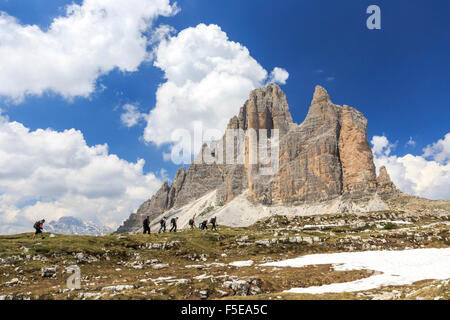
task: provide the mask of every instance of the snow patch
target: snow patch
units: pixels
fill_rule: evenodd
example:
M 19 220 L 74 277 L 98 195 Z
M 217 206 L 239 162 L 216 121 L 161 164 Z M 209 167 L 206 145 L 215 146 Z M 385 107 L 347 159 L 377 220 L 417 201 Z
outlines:
M 254 262 L 252 261 L 254 260 L 249 260 L 245 261 L 236 261 L 229 263 L 230 266 L 241 267 L 248 267 L 252 266 Z
M 302 267 L 310 265 L 315 265 L 332 264 L 335 270 L 339 271 L 358 270 L 364 269 L 377 271 L 374 275 L 367 278 L 349 282 L 302 288 L 294 288 L 285 292 L 294 293 L 310 293 L 315 294 L 330 293 L 351 292 L 368 290 L 380 288 L 386 286 L 392 286 L 409 285 L 418 281 L 430 279 L 442 280 L 450 278 L 450 248 L 436 249 L 438 248 L 428 248 L 424 249 L 419 249 L 396 251 L 373 251 L 307 255 L 302 257 L 282 261 L 263 264 L 262 266 L 289 267 Z

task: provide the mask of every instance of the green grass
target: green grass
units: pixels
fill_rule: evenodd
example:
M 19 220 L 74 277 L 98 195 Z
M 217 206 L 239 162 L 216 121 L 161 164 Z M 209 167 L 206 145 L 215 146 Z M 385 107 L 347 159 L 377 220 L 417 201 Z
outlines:
M 397 227 L 397 225 L 393 223 L 389 222 L 388 222 L 384 224 L 383 227 L 385 230 L 389 230 L 396 229 Z

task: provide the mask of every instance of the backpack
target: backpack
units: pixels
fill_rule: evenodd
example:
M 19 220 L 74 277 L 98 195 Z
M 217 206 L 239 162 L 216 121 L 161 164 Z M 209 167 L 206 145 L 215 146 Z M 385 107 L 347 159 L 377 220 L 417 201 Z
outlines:
M 36 229 L 40 229 L 41 227 L 41 221 L 37 221 L 37 223 L 36 221 L 33 227 Z
M 164 225 L 165 221 L 164 223 L 164 219 L 161 219 L 160 222 L 161 225 Z
M 171 221 L 172 224 L 176 224 L 176 219 L 174 218 L 172 218 Z

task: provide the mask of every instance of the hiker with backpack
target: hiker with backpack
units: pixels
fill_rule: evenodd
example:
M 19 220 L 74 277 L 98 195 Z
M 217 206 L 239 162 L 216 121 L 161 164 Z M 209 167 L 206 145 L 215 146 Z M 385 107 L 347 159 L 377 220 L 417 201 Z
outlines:
M 169 232 L 173 232 L 171 231 L 177 232 L 177 223 L 178 217 L 174 218 L 171 219 L 171 224 L 172 226 Z
M 165 234 L 166 230 L 166 220 L 167 220 L 165 216 L 164 218 L 160 220 L 160 228 L 158 232 L 159 234 L 162 230 Z
M 211 230 L 213 230 L 217 231 L 216 227 L 216 223 L 217 219 L 218 218 L 214 217 L 210 219 L 210 222 L 212 226 Z
M 194 229 L 194 225 L 195 223 L 194 218 L 191 218 L 189 221 L 189 226 L 192 228 L 190 229 Z
M 45 223 L 45 219 L 43 219 L 36 222 L 35 222 L 34 226 L 35 232 L 33 236 L 33 241 L 38 233 L 42 235 L 42 239 L 46 238 L 44 237 L 42 232 L 43 228 L 43 224 Z
M 143 225 L 143 232 L 144 234 L 148 233 L 150 235 L 151 231 L 150 233 L 150 220 L 148 215 L 145 220 L 144 218 Z
M 203 230 L 208 229 L 207 224 L 207 220 L 205 220 L 201 222 L 200 225 L 200 229 Z

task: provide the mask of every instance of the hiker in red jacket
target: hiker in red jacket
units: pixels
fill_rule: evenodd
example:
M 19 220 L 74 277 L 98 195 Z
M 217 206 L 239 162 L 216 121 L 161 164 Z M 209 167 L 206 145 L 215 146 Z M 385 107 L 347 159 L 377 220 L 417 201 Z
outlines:
M 43 224 L 45 223 L 45 219 L 41 219 L 43 220 L 36 221 L 34 225 L 35 232 L 33 236 L 33 241 L 38 233 L 42 235 L 42 239 L 46 238 L 44 237 L 42 232 L 43 228 Z

